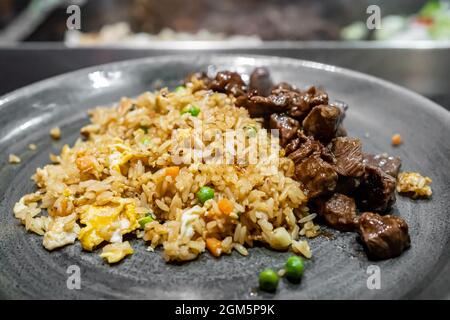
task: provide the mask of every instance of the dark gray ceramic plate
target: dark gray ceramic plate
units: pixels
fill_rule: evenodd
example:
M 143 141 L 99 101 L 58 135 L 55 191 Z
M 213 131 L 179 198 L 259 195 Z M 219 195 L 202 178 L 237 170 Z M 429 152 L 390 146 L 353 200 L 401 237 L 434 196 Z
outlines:
M 204 299 L 256 299 L 260 298 L 311 299 L 329 298 L 333 299 L 448 298 L 450 290 L 449 264 L 450 216 L 449 211 L 450 145 L 450 113 L 425 98 L 392 84 L 355 72 L 317 63 L 279 58 L 240 56 L 191 56 L 153 58 L 100 66 L 57 77 L 19 90 L 0 98 L 0 296 L 4 298 L 71 298 Z M 398 258 L 380 262 L 370 262 L 356 241 L 355 234 L 333 232 L 334 240 L 320 237 L 311 241 L 314 257 L 307 262 L 305 275 L 300 286 L 282 280 L 276 295 L 256 292 L 258 272 L 266 267 L 281 268 L 289 253 L 276 252 L 263 248 L 252 249 L 247 259 L 236 253 L 216 260 L 206 253 L 195 261 L 182 265 L 171 265 L 164 262 L 161 252 L 149 253 L 141 241 L 134 241 L 135 254 L 112 267 L 104 263 L 97 253 L 91 254 L 82 252 L 78 244 L 49 253 L 42 246 L 40 237 L 27 233 L 13 216 L 11 208 L 21 195 L 35 190 L 30 177 L 37 168 L 49 162 L 47 154 L 58 152 L 64 143 L 72 144 L 78 136 L 80 127 L 88 121 L 86 110 L 92 106 L 110 104 L 124 96 L 133 96 L 161 85 L 174 86 L 190 72 L 209 68 L 230 69 L 246 73 L 256 66 L 268 66 L 276 81 L 286 81 L 302 87 L 310 84 L 323 85 L 333 99 L 346 101 L 350 106 L 345 122 L 350 135 L 362 138 L 365 150 L 373 152 L 385 151 L 403 158 L 403 169 L 418 171 L 433 178 L 433 200 L 419 202 L 398 196 L 395 212 L 408 220 L 413 247 Z M 81 271 L 81 290 L 69 290 L 66 286 L 69 265 L 78 265 Z M 372 265 L 379 266 L 381 275 L 381 288 L 371 290 L 367 288 L 368 268 Z M 404 137 L 405 143 L 399 148 L 390 147 L 390 136 L 397 131 Z M 51 140 L 48 133 L 50 128 L 57 125 L 62 128 L 62 139 L 57 142 Z M 7 164 L 8 153 L 18 154 L 23 159 L 20 165 Z M 37 152 L 28 150 L 28 143 L 38 144 Z

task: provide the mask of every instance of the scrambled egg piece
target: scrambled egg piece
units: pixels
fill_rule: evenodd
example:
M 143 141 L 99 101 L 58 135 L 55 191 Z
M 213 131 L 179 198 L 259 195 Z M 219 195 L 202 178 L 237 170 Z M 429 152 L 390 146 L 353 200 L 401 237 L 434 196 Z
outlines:
M 108 158 L 109 166 L 110 170 L 115 171 L 119 173 L 121 173 L 121 171 L 120 166 L 127 163 L 133 156 L 129 147 L 121 143 L 116 143 L 118 144 L 114 144 L 110 151 L 110 154 Z
M 180 236 L 182 238 L 186 237 L 190 239 L 194 234 L 194 229 L 193 225 L 195 222 L 200 216 L 201 215 L 205 213 L 205 209 L 197 205 L 187 210 L 186 210 L 182 213 L 181 220 Z
M 48 250 L 53 250 L 60 247 L 64 246 L 68 244 L 73 244 L 77 238 L 80 231 L 80 226 L 76 223 L 77 216 L 74 212 L 73 214 L 63 217 L 50 218 L 51 220 L 47 230 L 44 235 L 43 242 L 44 247 Z
M 116 263 L 121 260 L 126 256 L 132 254 L 134 252 L 128 241 L 123 242 L 119 243 L 114 243 L 107 245 L 103 248 L 102 253 L 99 255 L 103 258 L 106 259 L 108 263 L 113 264 L 111 263 Z
M 398 179 L 397 187 L 396 188 L 399 193 L 406 193 L 412 195 L 412 198 L 425 197 L 431 197 L 432 193 L 431 187 L 428 185 L 432 182 L 431 178 L 422 176 L 420 173 L 414 172 L 403 172 L 399 174 Z
M 91 205 L 81 214 L 80 223 L 87 225 L 81 229 L 78 237 L 82 245 L 83 249 L 91 251 L 98 245 L 104 241 L 115 242 L 122 242 L 122 235 L 133 231 L 139 227 L 137 215 L 134 204 L 122 202 L 116 205 L 111 205 L 99 206 Z

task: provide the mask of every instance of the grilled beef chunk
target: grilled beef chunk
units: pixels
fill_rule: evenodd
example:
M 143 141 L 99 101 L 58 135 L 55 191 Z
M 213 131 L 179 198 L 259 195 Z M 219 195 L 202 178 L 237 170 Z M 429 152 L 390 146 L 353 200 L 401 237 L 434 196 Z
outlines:
M 311 109 L 311 107 L 304 99 L 305 96 L 298 91 L 286 89 L 279 87 L 272 90 L 270 94 L 266 97 L 258 95 L 256 91 L 254 90 L 250 92 L 246 101 L 242 100 L 238 102 L 240 106 L 244 106 L 248 109 L 251 116 L 265 116 L 274 113 L 286 112 L 290 116 L 298 120 L 303 119 Z
M 289 96 L 290 105 L 287 114 L 300 121 L 302 121 L 306 117 L 313 107 L 322 104 L 328 103 L 328 95 L 324 91 L 316 89 L 315 87 L 310 87 L 309 89 L 303 92 L 296 89 L 274 89 L 271 93 L 283 94 Z
M 307 139 L 307 140 L 303 142 L 291 153 L 287 156 L 296 164 L 299 164 L 305 159 L 310 156 L 314 154 L 320 156 L 323 146 L 322 148 L 321 143 L 313 139 Z M 297 142 L 295 139 L 292 143 L 296 143 Z M 291 145 L 291 143 L 287 146 L 288 149 Z
M 390 209 L 395 202 L 395 194 L 396 180 L 391 176 L 383 172 L 380 168 L 373 166 L 365 166 L 365 173 L 362 179 L 361 184 L 357 190 L 357 196 L 359 207 L 364 210 L 368 210 L 380 212 L 384 212 Z
M 298 137 L 293 139 L 285 146 L 285 154 L 288 155 L 289 155 L 295 151 L 299 148 L 303 141 L 299 138 Z M 305 159 L 304 158 L 303 156 L 301 160 Z
M 363 163 L 366 165 L 374 166 L 378 167 L 386 173 L 391 176 L 397 178 L 401 165 L 401 159 L 398 157 L 390 156 L 385 153 L 376 155 L 370 154 L 363 154 Z
M 320 156 L 324 160 L 332 164 L 336 163 L 333 155 L 328 148 L 324 147 L 319 141 L 315 140 L 312 136 L 307 137 L 302 130 L 297 130 L 297 138 L 293 139 L 286 145 L 285 150 L 286 155 L 288 155 L 290 159 L 292 159 L 295 164 L 298 164 L 308 157 L 314 154 Z
M 329 101 L 328 94 L 322 89 L 312 86 L 303 93 L 305 97 L 304 98 L 305 101 L 312 107 L 320 105 L 327 105 Z M 347 109 L 343 110 L 344 111 Z
M 248 111 L 251 117 L 263 117 L 268 116 L 274 113 L 279 113 L 287 111 L 289 108 L 289 100 L 287 96 L 282 94 L 272 94 L 266 97 L 255 95 L 255 92 L 251 92 L 246 96 L 242 96 L 237 99 L 236 104 L 241 107 L 245 107 Z
M 254 69 L 250 76 L 249 88 L 251 91 L 255 91 L 259 96 L 268 96 L 271 92 L 273 84 L 269 72 L 266 68 L 260 67 Z
M 367 250 L 369 257 L 373 259 L 386 259 L 398 256 L 405 250 L 410 247 L 410 237 L 408 231 L 408 226 L 404 219 L 397 216 L 388 215 L 384 216 L 369 212 L 365 212 L 360 217 L 358 231 L 361 239 Z
M 285 147 L 290 140 L 296 137 L 296 134 L 300 127 L 300 123 L 296 120 L 284 114 L 277 114 L 273 113 L 270 117 L 269 125 L 271 129 L 279 129 L 279 136 L 281 147 Z
M 358 223 L 358 219 L 356 215 L 356 207 L 354 199 L 351 198 L 339 193 L 335 193 L 331 198 L 327 199 L 318 198 L 314 203 L 316 205 L 316 209 L 319 215 L 323 217 L 327 225 L 335 229 L 343 231 L 352 231 L 356 229 Z
M 285 82 L 281 82 L 272 87 L 273 92 L 274 91 L 278 89 L 280 89 L 290 91 L 295 91 L 299 93 L 301 92 L 295 87 L 290 84 Z
M 282 83 L 273 88 L 269 95 L 265 96 L 259 94 L 258 89 L 250 91 L 247 97 L 240 97 L 237 101 L 238 106 L 246 107 L 252 117 L 262 117 L 267 116 L 273 113 L 279 113 L 283 112 L 295 119 L 301 121 L 306 117 L 313 107 L 322 103 L 328 101 L 328 96 L 322 91 L 317 90 L 315 87 L 311 87 L 308 91 L 302 92 L 292 87 Z
M 310 111 L 313 106 L 309 103 L 307 99 L 308 95 L 293 90 L 277 89 L 272 91 L 272 94 L 280 95 L 285 96 L 289 103 L 289 107 L 287 111 L 288 115 L 298 120 L 302 121 Z
M 226 71 L 222 71 L 217 73 L 215 78 L 209 83 L 208 88 L 214 91 L 230 94 L 236 97 L 242 96 L 242 95 L 246 94 L 247 88 L 244 82 L 239 74 L 235 72 Z
M 320 105 L 314 107 L 308 115 L 303 121 L 303 129 L 307 135 L 312 135 L 316 139 L 324 143 L 328 143 L 332 139 L 335 137 L 336 133 L 341 121 L 341 117 L 342 113 L 341 109 L 335 106 L 324 105 Z
M 296 177 L 305 187 L 308 193 L 308 197 L 311 198 L 332 192 L 335 189 L 338 177 L 337 173 L 334 171 L 333 166 L 322 159 L 320 155 L 314 154 L 295 166 L 295 173 Z
M 340 175 L 339 176 L 335 192 L 342 193 L 342 194 L 354 196 L 359 186 L 360 186 L 362 177 L 348 177 Z
M 346 137 L 339 137 L 334 139 L 333 139 L 330 145 L 330 150 L 334 155 L 336 159 L 335 170 L 341 175 L 347 177 L 361 177 L 364 173 L 364 169 L 362 149 L 362 145 L 360 140 L 356 138 Z

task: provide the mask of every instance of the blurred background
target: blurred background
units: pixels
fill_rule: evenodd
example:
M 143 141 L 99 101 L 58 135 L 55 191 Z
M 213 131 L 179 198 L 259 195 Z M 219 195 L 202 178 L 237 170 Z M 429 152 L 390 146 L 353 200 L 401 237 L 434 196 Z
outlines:
M 169 54 L 208 53 L 262 54 L 292 57 L 318 61 L 366 72 L 400 84 L 427 96 L 444 105 L 449 107 L 450 33 L 450 0 L 444 0 L 308 0 L 67 0 L 0 0 L 0 93 L 4 93 L 46 77 L 92 65 L 134 58 Z M 78 5 L 81 13 L 79 30 L 69 30 L 67 26 L 68 13 L 67 7 L 74 4 Z M 375 12 L 368 10 L 373 4 L 379 7 L 381 28 L 372 30 L 366 26 L 367 19 Z
M 0 5 L 0 24 L 2 41 L 64 41 L 70 45 L 85 45 L 121 43 L 150 44 L 155 41 L 192 40 L 211 41 L 215 40 L 244 41 L 367 40 L 450 40 L 450 11 L 449 2 L 436 0 L 420 1 L 403 0 L 391 1 L 362 1 L 336 0 L 332 1 L 278 0 L 230 0 L 226 1 L 204 0 L 90 0 L 78 1 L 56 0 L 1 0 Z M 80 6 L 82 15 L 81 31 L 68 32 L 66 25 L 67 15 L 66 11 L 69 4 L 76 4 Z M 383 29 L 379 30 L 370 30 L 366 27 L 367 9 L 370 5 L 377 5 L 381 8 Z

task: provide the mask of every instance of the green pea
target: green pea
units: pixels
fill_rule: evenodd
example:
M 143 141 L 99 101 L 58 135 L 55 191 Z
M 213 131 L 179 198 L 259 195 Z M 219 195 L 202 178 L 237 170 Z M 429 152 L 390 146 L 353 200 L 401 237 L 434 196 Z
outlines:
M 144 229 L 146 224 L 151 222 L 154 221 L 153 217 L 151 215 L 148 215 L 138 220 L 139 223 L 142 229 Z
M 196 194 L 197 198 L 202 204 L 206 202 L 208 200 L 214 198 L 214 189 L 211 188 L 206 186 L 204 186 L 200 188 L 200 189 Z
M 182 110 L 181 114 L 188 113 L 195 117 L 200 113 L 200 109 L 199 107 L 195 105 L 192 105 L 187 107 Z
M 293 256 L 289 257 L 285 265 L 286 275 L 288 279 L 296 281 L 300 280 L 303 274 L 304 270 L 304 264 L 303 259 L 297 256 Z
M 189 112 L 191 115 L 195 117 L 199 115 L 200 111 L 200 108 L 197 106 L 193 105 L 190 109 Z
M 183 86 L 178 86 L 175 88 L 175 92 L 179 92 L 185 90 L 185 87 Z
M 279 282 L 279 277 L 277 273 L 274 270 L 270 269 L 264 269 L 259 275 L 259 285 L 260 289 L 265 291 L 272 292 L 276 290 Z

